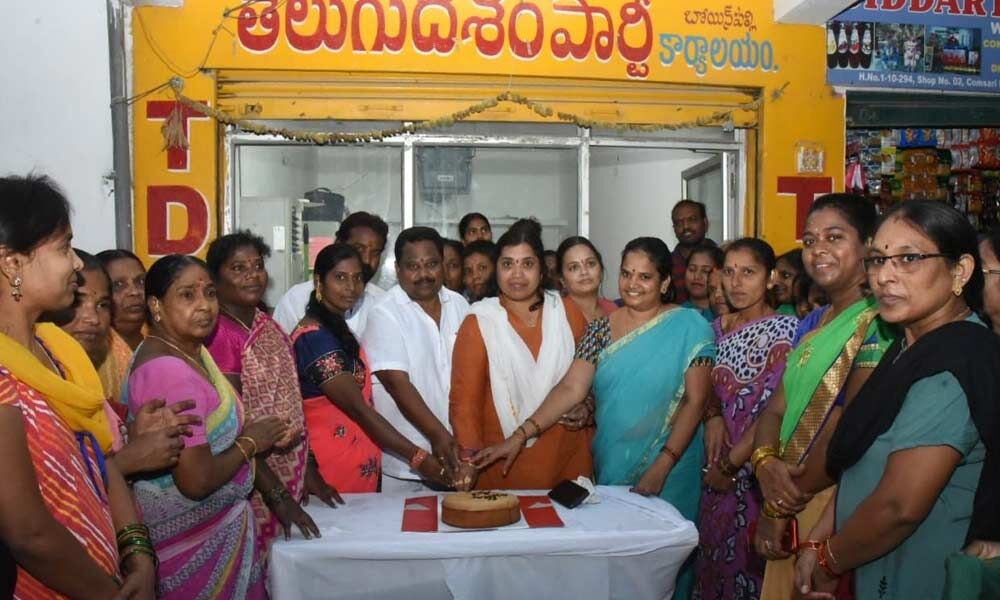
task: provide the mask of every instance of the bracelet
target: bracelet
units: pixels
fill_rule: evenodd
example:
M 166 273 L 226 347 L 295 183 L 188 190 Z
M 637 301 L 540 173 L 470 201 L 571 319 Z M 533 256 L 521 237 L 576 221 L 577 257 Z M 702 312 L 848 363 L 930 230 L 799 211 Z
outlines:
M 409 464 L 411 468 L 415 470 L 429 457 L 429 453 L 425 449 L 418 448 L 414 453 L 411 458 Z
M 833 570 L 828 561 L 829 551 L 829 539 L 821 543 L 818 553 L 818 565 L 830 579 L 837 579 L 841 576 Z
M 256 445 L 251 438 L 245 437 L 239 437 L 234 441 L 233 445 L 237 448 L 244 458 L 250 469 L 250 477 L 252 483 L 256 478 L 256 464 L 253 454 L 249 453 L 245 450 L 240 442 L 245 439 L 250 441 L 254 446 L 254 450 L 256 450 Z
M 123 538 L 130 536 L 130 534 L 140 533 L 147 537 L 149 536 L 149 531 L 147 525 L 140 523 L 136 523 L 134 524 L 126 525 L 116 533 L 116 537 L 120 543 Z
M 251 456 L 243 447 L 241 443 L 242 438 L 238 438 L 238 439 L 234 441 L 233 446 L 237 448 L 247 463 L 251 463 Z
M 287 499 L 291 499 L 291 495 L 283 485 L 279 484 L 264 493 L 263 498 L 266 504 L 271 505 L 276 505 Z
M 120 552 L 126 548 L 132 546 L 139 546 L 153 549 L 154 547 L 150 539 L 147 537 L 135 535 L 125 540 L 120 540 L 118 543 L 118 547 Z
M 720 460 L 719 469 L 722 474 L 728 477 L 735 477 L 740 469 L 734 465 L 729 458 L 728 454 L 723 454 Z
M 239 436 L 236 441 L 246 440 L 252 445 L 253 449 L 250 455 L 251 457 L 255 456 L 259 453 L 258 451 L 258 447 L 255 440 L 248 436 Z
M 762 446 L 756 449 L 755 449 L 751 456 L 752 467 L 755 475 L 762 462 L 769 458 L 780 458 L 778 450 L 772 446 Z
M 767 517 L 773 519 L 779 520 L 787 518 L 783 513 L 779 512 L 772 508 L 769 502 L 765 502 L 762 507 L 762 514 Z
M 525 445 L 530 437 L 527 433 L 522 423 L 513 433 L 511 437 L 519 433 L 523 436 L 521 443 L 522 446 Z
M 721 407 L 714 403 L 710 403 L 705 409 L 702 419 L 702 423 L 706 423 L 713 418 L 722 416 Z
M 677 452 L 673 450 L 665 443 L 661 449 L 661 453 L 667 454 L 669 456 L 673 459 L 674 465 L 678 464 L 680 460 L 680 456 Z
M 535 437 L 540 437 L 542 433 L 542 429 L 536 420 L 532 417 L 528 417 L 525 421 L 526 423 L 530 423 L 534 426 L 536 430 Z M 525 431 L 526 435 L 527 433 L 526 429 Z
M 797 549 L 797 553 L 800 553 L 804 550 L 811 550 L 819 552 L 822 546 L 822 542 L 814 540 L 808 540 L 803 542 L 800 542 Z
M 123 571 L 125 572 L 124 565 L 128 558 L 137 554 L 144 554 L 150 557 L 154 563 L 154 569 L 160 565 L 156 554 L 154 550 L 137 546 L 132 546 L 123 553 L 120 559 L 119 564 Z
M 839 562 L 834 555 L 832 551 L 832 547 L 831 542 L 832 538 L 828 538 L 826 541 L 826 553 L 831 561 L 835 564 L 839 564 Z

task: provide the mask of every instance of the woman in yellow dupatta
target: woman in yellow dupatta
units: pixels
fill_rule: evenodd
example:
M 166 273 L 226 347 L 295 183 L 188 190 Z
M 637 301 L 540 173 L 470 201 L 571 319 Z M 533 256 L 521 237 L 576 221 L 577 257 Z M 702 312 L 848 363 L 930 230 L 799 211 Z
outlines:
M 801 323 L 794 342 L 795 349 L 789 354 L 781 385 L 758 422 L 752 463 L 765 501 L 754 542 L 757 551 L 768 560 L 760 598 L 767 600 L 790 600 L 793 596 L 794 562 L 786 535 L 793 519 L 799 533 L 808 535 L 836 490 L 828 484 L 825 469 L 826 447 L 846 402 L 850 401 L 875 367 L 891 341 L 886 328 L 877 317 L 874 300 L 864 295 L 865 273 L 861 262 L 878 218 L 873 205 L 856 197 L 835 193 L 818 199 L 809 210 L 803 235 L 803 260 L 806 272 L 822 287 L 832 302 L 810 314 Z
M 79 597 L 108 599 L 114 597 L 152 599 L 155 574 L 153 559 L 144 552 L 126 553 L 121 565 L 128 575 L 123 590 L 118 576 L 119 555 L 115 531 L 138 522 L 126 483 L 113 463 L 102 460 L 112 443 L 100 380 L 83 348 L 54 324 L 37 322 L 44 312 L 63 310 L 72 304 L 81 262 L 72 249 L 69 206 L 63 194 L 44 176 L 0 178 L 0 360 L 0 470 L 5 478 L 0 490 L 0 541 L 8 547 L 19 568 L 15 596 L 20 599 Z

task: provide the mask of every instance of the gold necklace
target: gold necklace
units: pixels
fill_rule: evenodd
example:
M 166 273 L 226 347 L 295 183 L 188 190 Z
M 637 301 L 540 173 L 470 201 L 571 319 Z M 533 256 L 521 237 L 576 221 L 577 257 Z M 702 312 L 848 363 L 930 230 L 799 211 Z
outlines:
M 220 312 L 226 315 L 235 321 L 241 326 L 248 331 L 251 331 L 252 329 L 251 325 L 247 325 L 244 321 L 234 314 L 220 305 Z
M 151 338 L 158 340 L 179 353 L 184 358 L 192 364 L 199 370 L 209 379 L 211 378 L 208 372 L 199 359 L 197 359 L 181 348 L 177 345 L 162 337 L 154 334 L 149 334 L 146 339 Z

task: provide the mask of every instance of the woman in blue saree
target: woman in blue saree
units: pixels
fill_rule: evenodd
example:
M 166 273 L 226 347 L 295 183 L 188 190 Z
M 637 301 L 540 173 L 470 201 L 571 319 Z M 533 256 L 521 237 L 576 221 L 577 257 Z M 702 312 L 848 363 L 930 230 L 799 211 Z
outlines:
M 627 245 L 623 253 L 618 287 L 625 307 L 591 323 L 580 342 L 573 362 L 567 374 L 546 398 L 541 406 L 504 443 L 480 451 L 472 461 L 478 469 L 504 458 L 505 474 L 528 440 L 555 424 L 564 413 L 586 398 L 592 387 L 596 402 L 597 431 L 592 446 L 598 485 L 630 485 L 633 492 L 648 496 L 658 496 L 674 505 L 689 521 L 697 518 L 701 487 L 701 469 L 704 453 L 700 423 L 711 386 L 710 375 L 715 356 L 714 336 L 710 326 L 698 312 L 668 303 L 671 263 L 670 252 L 665 243 L 656 238 L 638 238 Z M 689 599 L 694 582 L 690 559 L 679 575 L 674 598 Z

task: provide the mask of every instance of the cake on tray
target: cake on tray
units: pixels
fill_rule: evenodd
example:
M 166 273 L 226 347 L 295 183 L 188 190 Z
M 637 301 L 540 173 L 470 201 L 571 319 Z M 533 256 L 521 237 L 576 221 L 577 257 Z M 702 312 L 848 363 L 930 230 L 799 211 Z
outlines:
M 445 497 L 442 503 L 442 521 L 451 526 L 461 528 L 480 528 L 501 527 L 515 523 L 520 520 L 520 508 L 518 498 L 512 494 L 495 491 L 480 490 L 476 491 L 454 493 Z

